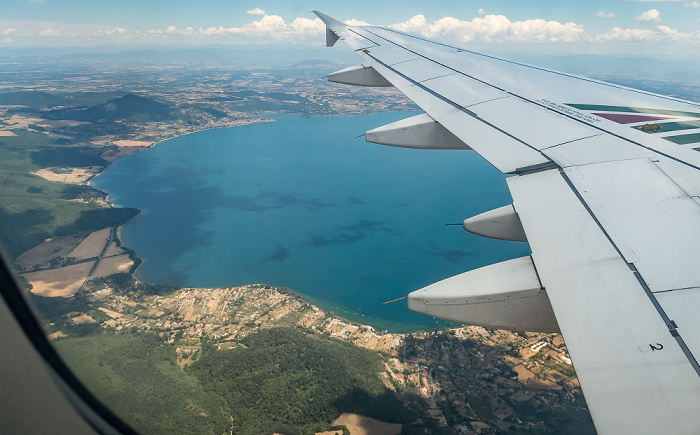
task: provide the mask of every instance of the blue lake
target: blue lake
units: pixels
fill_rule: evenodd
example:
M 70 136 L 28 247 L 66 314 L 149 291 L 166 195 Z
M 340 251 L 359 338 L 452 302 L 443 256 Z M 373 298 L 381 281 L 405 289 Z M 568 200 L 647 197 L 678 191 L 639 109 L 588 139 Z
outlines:
M 165 141 L 150 149 L 118 160 L 92 183 L 109 194 L 116 205 L 141 209 L 144 213 L 124 227 L 124 242 L 145 261 L 138 271 L 140 280 L 190 287 L 220 287 L 259 283 L 290 287 L 326 309 L 353 320 L 394 331 L 445 326 L 434 319 L 408 311 L 405 301 L 382 305 L 435 281 L 478 267 L 529 254 L 528 244 L 487 239 L 464 232 L 459 226 L 444 226 L 511 202 L 503 175 L 473 152 L 412 150 L 370 144 L 357 137 L 367 130 L 414 114 L 410 113 L 387 113 L 356 117 L 314 117 L 274 116 L 275 122 L 199 132 Z

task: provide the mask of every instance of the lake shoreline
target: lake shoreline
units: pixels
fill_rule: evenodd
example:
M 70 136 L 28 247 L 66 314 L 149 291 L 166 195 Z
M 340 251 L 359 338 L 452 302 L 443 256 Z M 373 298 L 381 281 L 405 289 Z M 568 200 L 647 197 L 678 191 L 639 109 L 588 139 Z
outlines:
M 423 325 L 406 325 L 402 323 L 375 317 L 365 319 L 365 315 L 359 313 L 351 314 L 352 309 L 343 306 L 342 304 L 289 289 L 289 291 L 299 296 L 306 302 L 329 312 L 333 312 L 336 317 L 345 321 L 370 327 L 391 333 L 407 333 L 431 330 L 441 330 L 454 325 L 441 325 L 434 328 L 427 328 Z M 132 153 L 119 157 L 112 161 L 88 181 L 89 185 L 107 170 L 114 162 L 128 156 L 148 150 L 169 141 L 199 133 L 215 130 L 220 130 L 244 126 L 274 122 L 276 116 L 285 115 L 286 114 L 268 114 L 270 118 L 262 118 L 258 121 L 233 126 L 217 127 L 193 131 L 154 142 L 149 146 L 140 148 Z M 135 268 L 130 272 L 134 280 L 154 284 L 147 279 L 140 277 L 139 270 L 149 261 L 138 255 L 138 251 L 130 247 L 124 240 L 124 226 L 142 215 L 142 209 L 134 218 L 116 227 L 116 235 L 120 244 L 131 251 L 135 261 Z M 106 201 L 112 208 L 125 207 L 122 205 L 118 206 L 110 201 L 110 191 L 104 191 L 107 195 Z M 267 285 L 263 282 L 256 283 L 252 282 L 243 285 Z M 210 287 L 200 287 L 206 289 Z
M 119 234 L 123 242 L 145 260 L 134 276 L 147 283 L 165 283 L 181 287 L 211 288 L 259 283 L 290 288 L 321 307 L 353 321 L 392 331 L 435 330 L 452 325 L 409 311 L 404 303 L 382 304 L 437 281 L 485 265 L 523 255 L 524 245 L 479 238 L 443 227 L 445 223 L 501 205 L 509 200 L 502 175 L 472 153 L 440 152 L 383 147 L 355 139 L 356 133 L 409 116 L 408 112 L 390 112 L 364 116 L 335 116 L 306 118 L 281 114 L 273 116 L 278 121 L 266 126 L 250 125 L 245 129 L 215 129 L 175 138 L 164 148 L 159 147 L 114 164 L 93 184 L 111 194 L 111 202 L 145 211 Z M 483 182 L 496 188 L 462 189 L 435 196 L 449 185 L 480 186 Z
M 121 155 L 110 161 L 98 172 L 85 181 L 85 184 L 93 187 L 92 183 L 102 174 L 115 162 L 131 155 L 139 153 L 153 148 L 167 141 L 187 136 L 194 134 L 212 130 L 232 128 L 263 123 L 274 122 L 275 120 L 271 118 L 254 118 L 252 122 L 239 124 L 235 125 L 206 128 L 192 131 L 182 134 L 156 141 L 147 146 L 140 147 L 132 153 Z M 144 212 L 138 208 L 138 213 L 132 218 L 118 226 L 115 229 L 116 236 L 120 244 L 131 250 L 140 261 L 136 269 L 132 272 L 132 276 L 137 279 L 136 273 L 139 266 L 143 264 L 144 260 L 138 256 L 137 252 L 126 245 L 123 240 L 123 227 L 137 218 Z M 105 191 L 106 196 L 105 201 L 110 208 L 123 208 L 125 207 L 115 205 L 110 199 L 111 193 Z

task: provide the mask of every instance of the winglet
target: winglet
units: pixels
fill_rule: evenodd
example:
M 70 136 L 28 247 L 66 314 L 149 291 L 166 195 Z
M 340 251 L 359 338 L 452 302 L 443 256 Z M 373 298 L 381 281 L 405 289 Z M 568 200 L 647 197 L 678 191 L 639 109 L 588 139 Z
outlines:
M 347 25 L 329 16 L 318 11 L 313 11 L 326 25 L 326 46 L 331 47 L 336 43 L 339 38 L 337 31 L 343 27 L 347 27 Z
M 346 24 L 339 21 L 319 11 L 314 10 L 313 13 L 319 17 L 326 25 L 328 28 L 343 27 L 347 26 Z

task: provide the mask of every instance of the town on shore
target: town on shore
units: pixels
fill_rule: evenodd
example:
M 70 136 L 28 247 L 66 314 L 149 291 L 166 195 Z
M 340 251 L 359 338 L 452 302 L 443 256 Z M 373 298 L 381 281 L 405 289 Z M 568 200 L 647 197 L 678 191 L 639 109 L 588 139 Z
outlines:
M 97 324 L 106 331 L 154 332 L 176 348 L 177 362 L 182 368 L 198 359 L 203 343 L 214 344 L 218 350 L 235 349 L 244 337 L 266 328 L 289 327 L 347 342 L 377 352 L 383 357 L 385 370 L 381 373 L 382 382 L 399 396 L 410 409 L 424 410 L 425 418 L 431 418 L 444 427 L 455 421 L 463 422 L 452 429 L 457 433 L 485 433 L 513 429 L 535 431 L 549 431 L 549 424 L 532 418 L 542 412 L 552 413 L 586 406 L 561 334 L 521 333 L 467 326 L 436 331 L 420 331 L 408 333 L 391 333 L 346 320 L 311 304 L 289 289 L 256 284 L 239 287 L 206 289 L 198 288 L 175 289 L 163 295 L 146 295 L 138 289 L 148 283 L 129 283 L 133 290 L 125 292 L 111 287 L 109 280 L 93 280 L 84 290 L 93 306 L 99 306 L 99 317 L 78 310 L 62 316 L 75 325 Z M 65 333 L 54 324 L 48 326 L 53 340 Z M 417 404 L 406 392 L 416 393 L 428 406 Z

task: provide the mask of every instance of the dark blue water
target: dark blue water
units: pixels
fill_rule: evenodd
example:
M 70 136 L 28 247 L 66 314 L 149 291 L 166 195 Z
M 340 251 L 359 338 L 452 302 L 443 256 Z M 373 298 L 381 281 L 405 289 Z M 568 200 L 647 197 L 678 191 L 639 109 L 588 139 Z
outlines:
M 367 130 L 412 115 L 407 113 L 389 113 L 358 117 L 309 117 L 275 116 L 276 122 L 200 132 L 166 141 L 153 148 L 118 160 L 93 182 L 96 187 L 110 193 L 114 204 L 142 209 L 143 213 L 124 228 L 124 242 L 145 260 L 137 275 L 144 281 L 191 287 L 216 287 L 260 283 L 289 287 L 337 314 L 384 329 L 401 330 L 439 326 L 434 319 L 408 311 L 404 301 L 381 305 L 430 283 L 481 266 L 530 253 L 527 244 L 488 239 L 468 234 L 457 226 L 443 226 L 511 202 L 503 176 L 473 152 L 412 150 L 372 145 L 357 137 Z

